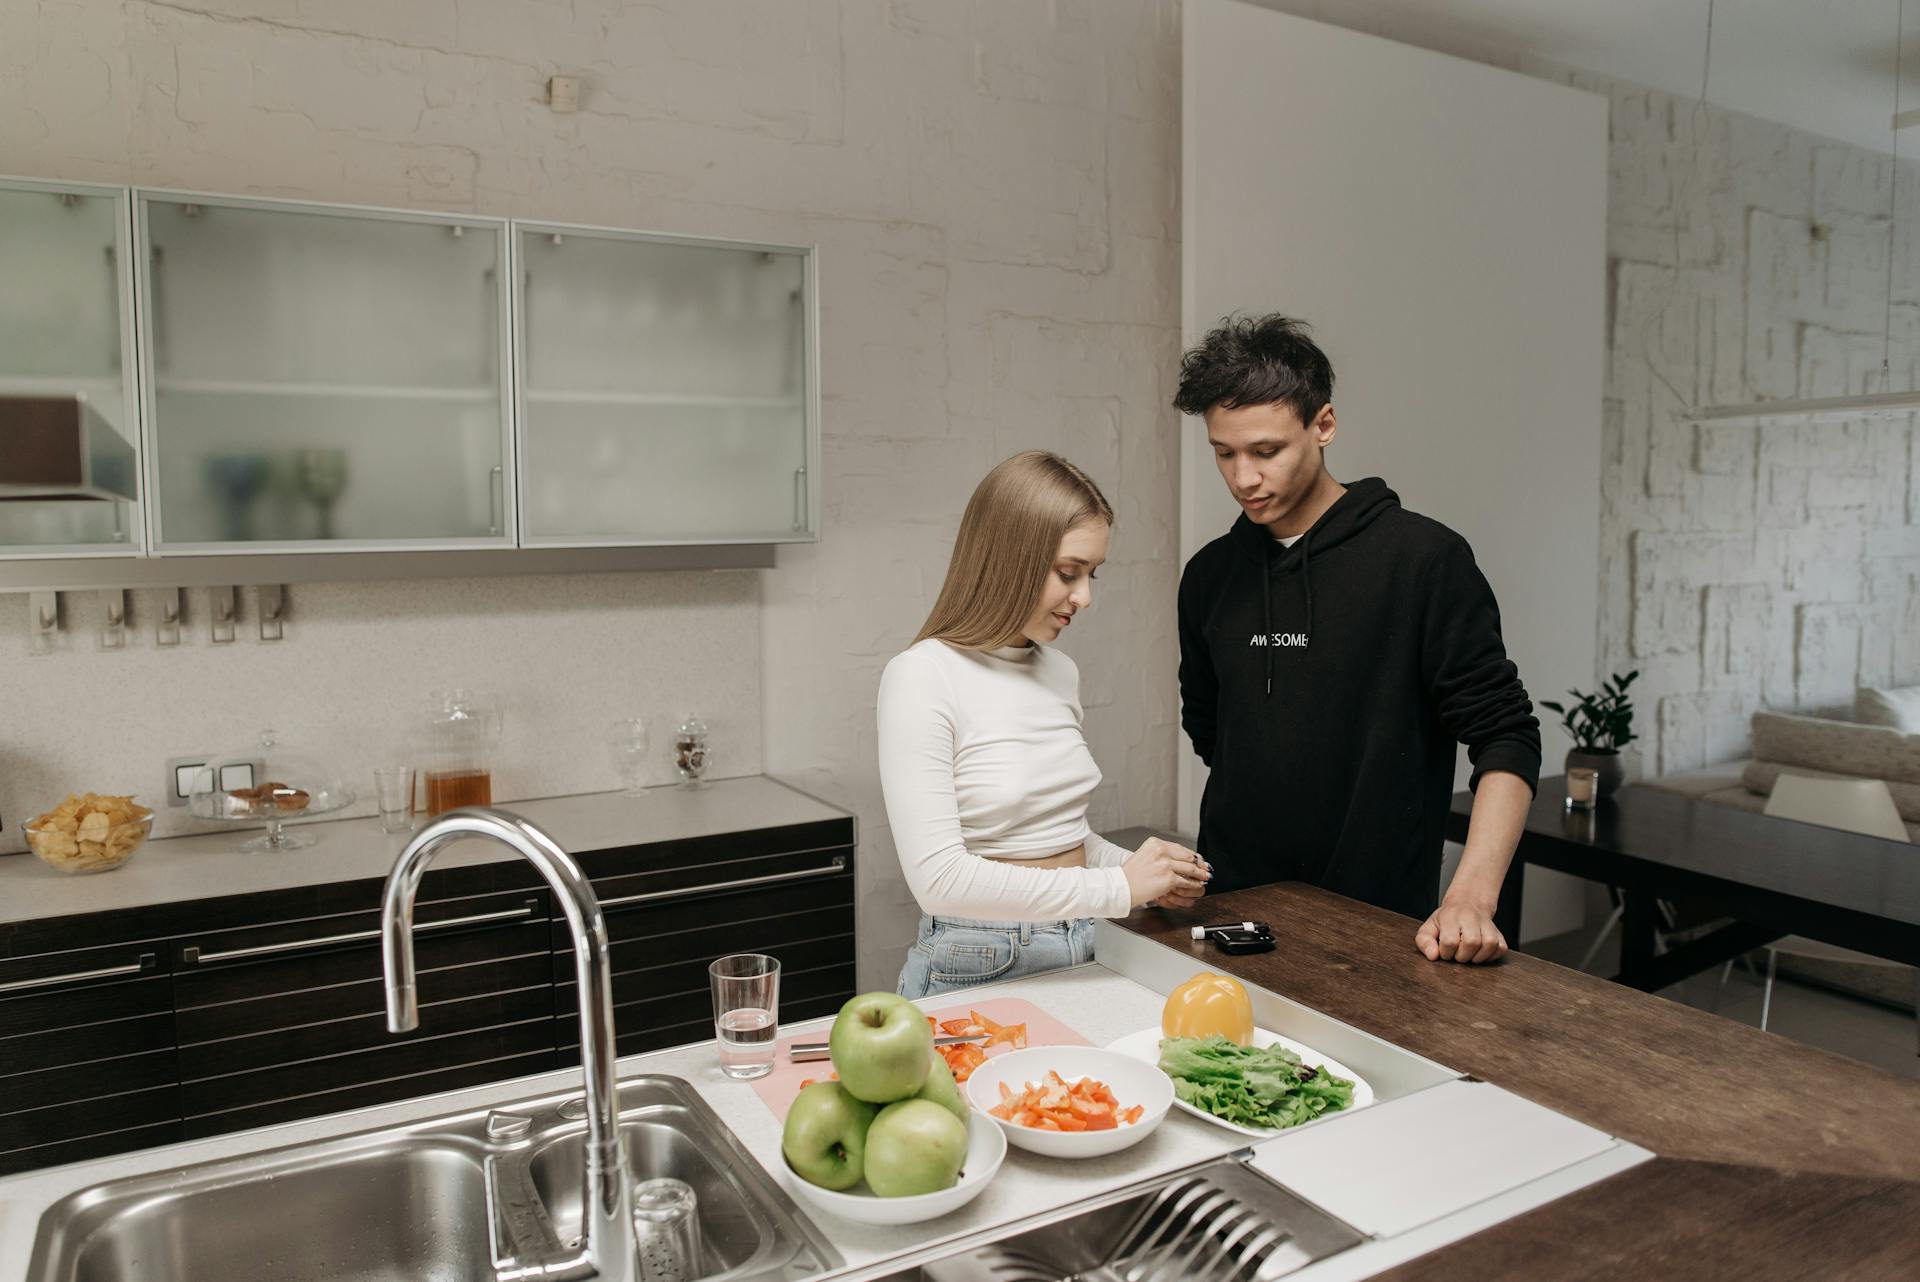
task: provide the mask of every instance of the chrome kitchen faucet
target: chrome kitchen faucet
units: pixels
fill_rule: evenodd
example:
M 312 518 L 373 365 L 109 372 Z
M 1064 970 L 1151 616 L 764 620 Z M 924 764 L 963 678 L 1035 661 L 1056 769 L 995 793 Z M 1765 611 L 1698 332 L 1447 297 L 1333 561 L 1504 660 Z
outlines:
M 639 1282 L 632 1208 L 632 1181 L 620 1135 L 608 941 L 601 910 L 587 878 L 566 851 L 533 824 L 507 811 L 462 807 L 429 822 L 405 847 L 388 875 L 381 910 L 382 944 L 389 1030 L 407 1032 L 418 1024 L 412 925 L 416 892 L 429 865 L 441 848 L 464 837 L 479 837 L 504 844 L 534 865 L 553 889 L 568 924 L 575 955 L 587 1129 L 584 1152 L 582 1233 L 577 1247 L 544 1259 L 513 1261 L 496 1269 L 500 1282 L 565 1282 L 593 1278 L 614 1282 Z

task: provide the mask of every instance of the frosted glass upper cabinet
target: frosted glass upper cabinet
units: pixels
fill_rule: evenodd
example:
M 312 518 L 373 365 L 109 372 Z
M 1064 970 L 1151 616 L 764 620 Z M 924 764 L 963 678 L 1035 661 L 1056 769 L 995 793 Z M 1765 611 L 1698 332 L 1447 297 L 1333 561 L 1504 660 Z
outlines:
M 549 545 L 794 542 L 814 538 L 817 476 L 812 261 L 807 249 L 677 238 L 515 222 L 522 544 Z
M 122 493 L 138 493 L 135 457 L 139 435 L 135 390 L 128 194 L 124 188 L 0 179 L 0 397 L 86 397 L 95 429 L 117 434 L 124 475 L 113 486 Z M 137 502 L 106 499 L 8 498 L 0 503 L 0 557 L 130 555 L 140 550 L 142 518 Z M 11 447 L 0 435 L 0 450 Z
M 506 317 L 506 224 L 496 220 L 136 191 L 150 491 L 158 496 L 152 538 L 159 553 L 450 548 L 512 545 L 513 520 Z

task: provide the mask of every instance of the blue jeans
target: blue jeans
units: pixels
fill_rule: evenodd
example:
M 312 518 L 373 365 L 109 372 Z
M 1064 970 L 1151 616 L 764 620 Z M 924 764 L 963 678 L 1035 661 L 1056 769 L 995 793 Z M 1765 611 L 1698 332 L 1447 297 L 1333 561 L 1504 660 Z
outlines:
M 1088 918 L 1052 922 L 1010 923 L 922 915 L 917 938 L 909 950 L 897 984 L 897 993 L 912 1000 L 1090 962 L 1094 956 L 1094 922 Z

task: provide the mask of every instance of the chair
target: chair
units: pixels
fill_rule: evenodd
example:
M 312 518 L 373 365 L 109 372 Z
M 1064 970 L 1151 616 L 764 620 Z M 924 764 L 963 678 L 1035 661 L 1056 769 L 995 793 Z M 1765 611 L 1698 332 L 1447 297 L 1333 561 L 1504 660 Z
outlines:
M 1763 811 L 1770 817 L 1794 820 L 1907 843 L 1910 837 L 1884 780 L 1817 778 L 1782 772 Z M 1760 1024 L 1766 1030 L 1779 955 L 1785 955 L 1826 962 L 1839 962 L 1866 967 L 1911 969 L 1904 964 L 1796 936 L 1787 936 L 1767 946 L 1768 961 Z M 1920 970 L 1915 970 L 1915 1002 L 1916 1036 L 1920 1040 Z M 1721 984 L 1723 988 L 1731 971 L 1731 961 L 1722 971 Z

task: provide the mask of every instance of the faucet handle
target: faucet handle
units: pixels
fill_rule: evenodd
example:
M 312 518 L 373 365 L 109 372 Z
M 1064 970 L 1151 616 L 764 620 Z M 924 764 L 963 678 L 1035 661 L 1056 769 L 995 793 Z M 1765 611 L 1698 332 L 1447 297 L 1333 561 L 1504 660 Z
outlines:
M 489 1114 L 486 1124 L 486 1134 L 490 1139 L 503 1140 L 516 1140 L 525 1136 L 531 1128 L 533 1118 L 524 1115 L 496 1111 Z

